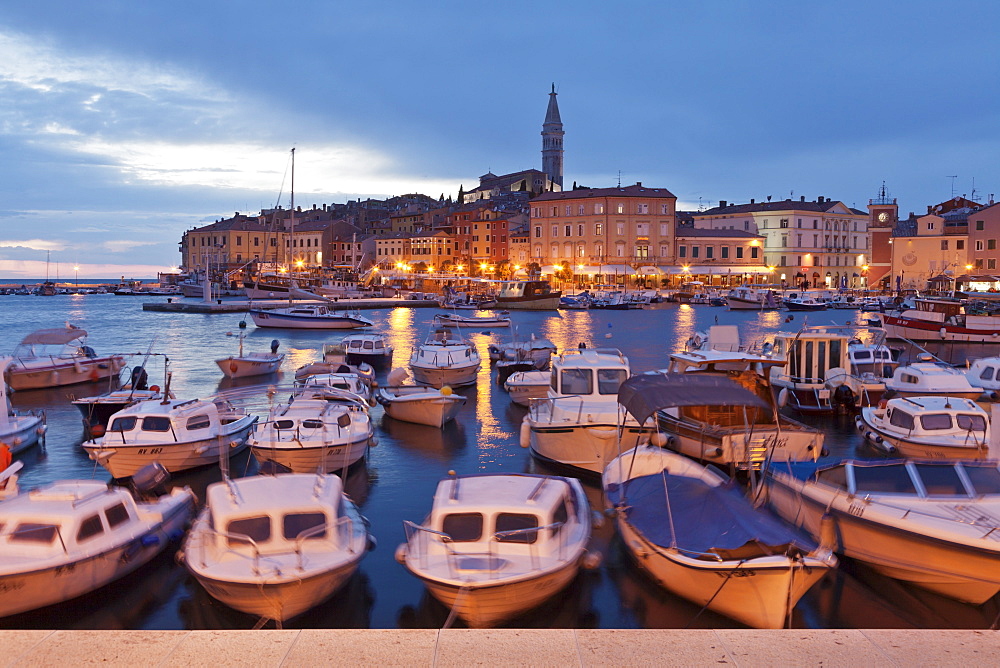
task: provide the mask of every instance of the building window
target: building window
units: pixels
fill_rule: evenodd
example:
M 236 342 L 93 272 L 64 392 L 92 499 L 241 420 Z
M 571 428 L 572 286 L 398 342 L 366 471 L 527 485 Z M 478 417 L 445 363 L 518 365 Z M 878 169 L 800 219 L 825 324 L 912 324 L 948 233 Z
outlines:
M 551 213 L 552 217 L 557 217 L 558 215 L 558 207 L 553 206 L 552 208 L 551 206 Z
M 768 223 L 767 219 L 764 219 L 763 221 L 763 225 L 762 229 L 768 229 Z
M 984 250 L 984 245 L 982 240 L 976 240 L 975 245 L 975 249 L 976 251 L 980 251 Z
M 788 219 L 780 219 L 779 226 L 782 230 L 788 228 L 789 223 Z
M 594 213 L 597 214 L 603 214 L 604 212 L 604 204 L 602 203 L 595 203 L 594 208 Z
M 983 269 L 984 265 L 984 261 L 980 258 L 975 260 L 975 267 L 978 269 Z
M 700 247 L 696 245 L 691 247 L 691 257 L 694 258 L 698 258 L 700 255 Z
M 669 247 L 666 245 L 660 245 L 659 250 L 659 256 L 662 258 L 667 258 L 668 256 L 669 251 Z
M 566 205 L 565 208 L 565 215 L 567 216 L 571 216 L 572 214 L 572 206 L 570 205 Z
M 964 250 L 965 248 L 965 241 L 963 240 L 956 240 L 956 250 Z
M 624 255 L 624 244 L 616 244 L 616 251 L 617 257 L 623 257 Z
M 618 203 L 616 206 L 616 212 L 619 214 L 624 214 L 625 212 L 625 205 L 622 203 Z
M 602 223 L 599 223 L 595 224 L 595 235 L 598 236 L 602 236 L 603 234 L 603 225 Z
M 635 248 L 636 254 L 636 258 L 640 258 L 644 259 L 649 257 L 649 249 L 648 245 L 637 245 Z
M 541 226 L 535 226 L 534 229 L 535 238 L 541 238 L 542 234 L 542 230 Z
M 714 247 L 712 246 L 707 246 L 705 249 L 705 255 L 706 259 L 713 259 L 714 257 Z
M 759 248 L 757 247 L 751 247 L 751 258 L 754 259 L 758 259 L 759 257 Z
M 558 226 L 556 225 L 552 225 L 551 234 L 552 237 L 554 238 L 558 236 Z
M 736 259 L 743 259 L 744 255 L 744 249 L 742 246 L 738 246 L 735 248 L 736 252 Z
M 551 255 L 552 259 L 557 259 L 559 256 L 559 249 L 558 244 L 551 244 Z
M 780 261 L 779 266 L 787 266 L 786 263 L 786 256 L 780 256 Z
M 583 204 L 579 204 L 578 207 L 578 215 L 584 215 L 585 209 L 585 205 Z
M 648 208 L 648 203 L 641 203 L 637 205 L 637 214 L 642 215 L 649 213 Z
M 685 245 L 681 245 L 677 247 L 678 249 L 678 257 L 681 258 L 686 258 L 687 256 L 687 248 Z
M 813 221 L 813 229 L 818 229 L 818 222 L 815 218 Z
M 670 205 L 668 204 L 661 204 L 661 215 L 669 215 L 670 213 L 670 209 L 669 211 Z
M 979 220 L 981 221 L 976 221 L 976 230 L 979 231 L 984 231 L 984 221 Z
M 997 245 L 996 244 L 996 239 L 988 239 L 987 242 L 987 250 L 996 250 Z
M 948 250 L 948 241 L 946 240 L 942 240 L 941 243 L 941 250 Z
M 669 224 L 667 223 L 660 223 L 660 236 L 667 236 L 669 233 Z
M 584 224 L 580 224 L 576 227 L 578 227 L 578 236 L 582 238 L 584 235 Z
M 578 244 L 577 249 L 577 256 L 583 259 L 586 255 L 586 248 L 585 244 Z
M 564 237 L 571 237 L 572 235 L 571 230 L 572 232 L 572 226 L 570 225 L 565 225 L 564 231 L 565 233 Z
M 727 246 L 721 246 L 720 255 L 721 259 L 729 259 L 729 247 Z
M 996 265 L 998 261 L 994 258 L 989 258 L 986 262 L 986 268 L 989 269 L 994 270 L 998 267 Z
M 781 247 L 787 247 L 787 236 L 782 234 L 781 239 Z
M 643 237 L 648 236 L 649 232 L 649 223 L 637 223 L 637 235 Z
M 620 222 L 618 223 L 617 224 L 617 235 L 620 236 L 624 236 L 625 234 L 625 224 Z

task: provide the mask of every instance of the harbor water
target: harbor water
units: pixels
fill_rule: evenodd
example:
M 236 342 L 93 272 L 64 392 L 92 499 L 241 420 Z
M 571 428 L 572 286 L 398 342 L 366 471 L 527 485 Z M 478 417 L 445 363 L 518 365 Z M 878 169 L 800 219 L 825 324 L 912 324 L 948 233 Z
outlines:
M 347 473 L 346 488 L 369 520 L 378 544 L 343 591 L 313 610 L 285 624 L 285 628 L 439 628 L 450 615 L 392 556 L 397 545 L 404 540 L 403 520 L 421 521 L 429 510 L 435 485 L 452 470 L 461 475 L 489 472 L 553 472 L 536 463 L 517 441 L 525 409 L 512 403 L 491 374 L 487 345 L 511 338 L 512 330 L 500 328 L 468 334 L 484 361 L 475 386 L 455 390 L 469 398 L 456 421 L 441 429 L 393 421 L 377 405 L 371 411 L 378 441 L 365 463 Z M 275 338 L 286 356 L 281 373 L 238 382 L 244 393 L 258 395 L 261 405 L 286 398 L 296 368 L 321 358 L 323 344 L 338 341 L 349 332 L 257 329 L 248 318 L 245 331 L 239 328 L 244 315 L 143 312 L 141 302 L 167 299 L 110 295 L 0 296 L 0 352 L 8 355 L 29 332 L 71 324 L 89 331 L 88 344 L 100 354 L 129 352 L 128 367 L 146 362 L 151 383 L 164 384 L 164 359 L 172 376 L 171 390 L 179 399 L 203 397 L 235 386 L 224 378 L 214 360 L 237 353 L 241 331 L 246 352 L 265 352 Z M 714 324 L 738 324 L 745 342 L 779 331 L 797 331 L 807 318 L 778 311 L 742 312 L 709 306 L 662 304 L 642 310 L 612 311 L 511 312 L 518 337 L 539 336 L 553 341 L 560 350 L 580 345 L 618 348 L 628 356 L 634 373 L 667 367 L 669 353 L 682 350 L 690 337 Z M 175 560 L 173 548 L 126 578 L 69 603 L 0 620 L 0 629 L 249 629 L 259 621 L 212 600 Z M 644 576 L 622 547 L 609 520 L 594 531 L 590 549 L 604 555 L 600 568 L 582 573 L 567 590 L 541 608 L 511 622 L 510 626 L 544 628 L 728 628 L 740 625 L 673 596 Z M 991 628 L 1000 612 L 996 598 L 976 608 L 893 581 L 845 558 L 838 569 L 803 597 L 795 611 L 791 625 L 801 628 Z M 84 437 L 81 415 L 70 399 L 107 392 L 107 385 L 88 384 L 11 394 L 15 409 L 45 409 L 49 428 L 44 447 L 32 447 L 16 457 L 23 462 L 22 489 L 68 478 L 110 480 L 108 473 L 89 459 L 80 445 Z M 397 308 L 365 312 L 395 347 L 393 367 L 405 366 L 413 349 L 427 336 L 437 309 Z M 796 418 L 823 430 L 831 456 L 876 457 L 862 445 L 851 416 Z M 202 500 L 207 485 L 221 478 L 218 466 L 174 476 L 173 484 L 190 485 Z M 810 325 L 860 323 L 869 316 L 851 311 L 829 311 L 807 315 Z M 230 475 L 253 475 L 257 466 L 247 452 L 230 462 Z M 993 353 L 970 349 L 930 349 L 954 362 Z M 599 484 L 585 483 L 593 508 L 604 508 Z

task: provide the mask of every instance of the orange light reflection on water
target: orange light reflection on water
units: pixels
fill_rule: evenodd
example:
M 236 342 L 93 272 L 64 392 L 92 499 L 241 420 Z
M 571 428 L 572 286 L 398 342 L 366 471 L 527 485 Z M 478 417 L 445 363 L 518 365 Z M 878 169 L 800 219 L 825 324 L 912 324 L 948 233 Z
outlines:
M 560 317 L 549 317 L 544 323 L 542 336 L 554 343 L 559 351 L 578 348 L 580 344 L 585 342 L 593 348 L 600 343 L 593 340 L 595 323 L 594 315 L 588 310 L 558 311 Z
M 697 324 L 696 311 L 694 307 L 688 304 L 680 304 L 677 309 L 677 314 L 674 335 L 674 340 L 672 353 L 684 352 L 687 342 L 697 331 Z M 663 368 L 667 367 L 667 360 L 663 360 Z
M 389 330 L 385 333 L 393 350 L 393 367 L 406 367 L 410 359 L 416 338 L 416 333 L 414 329 L 414 317 L 415 309 L 403 308 L 395 308 L 389 313 L 388 320 Z

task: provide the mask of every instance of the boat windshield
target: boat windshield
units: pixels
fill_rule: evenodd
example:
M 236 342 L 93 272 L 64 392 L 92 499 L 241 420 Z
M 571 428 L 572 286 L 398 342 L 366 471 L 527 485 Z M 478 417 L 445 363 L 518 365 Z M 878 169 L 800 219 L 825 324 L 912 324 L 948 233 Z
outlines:
M 599 369 L 597 373 L 598 379 L 598 392 L 602 395 L 608 395 L 610 394 L 617 395 L 620 386 L 627 378 L 627 372 L 623 369 Z
M 251 540 L 257 544 L 269 541 L 271 534 L 270 516 L 265 515 L 232 520 L 227 526 L 228 542 L 231 547 L 246 544 Z
M 948 430 L 952 428 L 951 414 L 929 414 L 920 416 L 921 425 L 923 429 L 927 431 L 944 430 Z
M 1000 494 L 1000 471 L 997 467 L 995 462 L 988 463 L 963 462 L 961 465 L 978 495 L 993 494 Z
M 481 513 L 452 513 L 445 516 L 442 523 L 442 532 L 448 535 L 452 542 L 471 542 L 478 541 L 482 537 L 484 518 Z
M 137 418 L 133 416 L 134 417 L 127 417 L 117 418 L 113 420 L 110 430 L 114 432 L 121 432 L 130 431 L 134 429 L 137 423 Z
M 523 531 L 529 529 L 536 529 L 539 525 L 539 518 L 533 514 L 499 513 L 495 521 L 495 533 L 513 531 L 522 532 L 504 536 L 497 536 L 497 540 L 501 542 L 508 542 L 534 544 L 537 539 L 538 531 Z
M 974 431 L 985 432 L 986 428 L 986 421 L 984 416 L 971 414 L 960 414 L 955 416 L 958 428 L 965 431 Z
M 310 539 L 321 539 L 326 537 L 326 515 L 321 512 L 301 513 L 287 513 L 283 518 L 283 535 L 286 540 L 295 540 L 304 533 L 309 533 L 303 538 Z M 317 527 L 323 527 L 322 531 Z
M 954 466 L 945 466 L 929 464 L 916 464 L 915 469 L 919 475 L 928 496 L 960 496 L 967 497 L 968 493 L 960 478 L 958 473 Z
M 853 466 L 853 471 L 855 483 L 855 494 L 862 495 L 866 493 L 901 493 L 916 494 L 916 489 L 905 466 L 883 466 L 865 467 Z
M 564 369 L 561 374 L 561 393 L 565 395 L 590 395 L 593 391 L 593 377 L 590 369 Z M 614 392 L 617 393 L 617 386 Z

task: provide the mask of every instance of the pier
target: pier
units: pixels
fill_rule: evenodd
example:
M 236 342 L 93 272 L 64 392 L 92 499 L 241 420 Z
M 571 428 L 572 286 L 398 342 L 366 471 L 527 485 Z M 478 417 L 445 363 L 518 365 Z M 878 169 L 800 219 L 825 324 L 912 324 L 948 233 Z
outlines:
M 1000 634 L 993 631 L 959 630 L 794 630 L 768 631 L 733 629 L 705 630 L 665 630 L 411 629 L 407 630 L 309 629 L 301 630 L 183 631 L 78 631 L 20 630 L 0 631 L 6 666 L 77 666 L 99 664 L 110 666 L 248 666 L 277 667 L 310 665 L 379 666 L 640 666 L 790 666 L 962 666 L 993 665 L 1000 654 Z
M 287 299 L 257 300 L 250 301 L 239 299 L 218 299 L 213 302 L 191 301 L 179 297 L 169 297 L 163 302 L 146 302 L 142 304 L 143 311 L 178 313 L 196 313 L 205 314 L 243 312 L 251 308 L 269 310 L 288 307 L 289 303 Z M 323 305 L 332 310 L 365 310 L 400 307 L 417 308 L 438 307 L 441 303 L 436 299 L 375 298 L 353 299 L 347 298 L 333 301 L 295 300 L 294 305 Z

